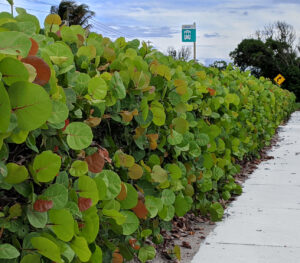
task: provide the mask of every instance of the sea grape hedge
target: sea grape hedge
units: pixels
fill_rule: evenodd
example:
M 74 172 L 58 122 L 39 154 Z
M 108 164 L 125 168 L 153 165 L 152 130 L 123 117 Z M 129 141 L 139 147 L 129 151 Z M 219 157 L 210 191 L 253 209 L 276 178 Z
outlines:
M 36 263 L 41 262 L 122 262 L 137 256 L 142 263 L 155 257 L 155 245 L 164 241 L 160 229 L 170 229 L 173 216 L 183 216 L 192 209 L 208 215 L 215 221 L 220 220 L 223 214 L 223 207 L 218 201 L 227 200 L 234 194 L 241 194 L 241 187 L 235 183 L 233 175 L 239 172 L 237 160 L 256 155 L 263 146 L 269 143 L 278 125 L 287 118 L 294 108 L 295 96 L 263 78 L 257 79 L 230 67 L 221 72 L 195 63 L 174 60 L 136 40 L 126 42 L 123 37 L 113 41 L 98 34 L 87 32 L 79 26 L 61 26 L 61 19 L 56 15 L 50 15 L 45 19 L 44 29 L 40 29 L 39 20 L 19 7 L 17 16 L 13 17 L 7 13 L 0 13 L 0 262 Z

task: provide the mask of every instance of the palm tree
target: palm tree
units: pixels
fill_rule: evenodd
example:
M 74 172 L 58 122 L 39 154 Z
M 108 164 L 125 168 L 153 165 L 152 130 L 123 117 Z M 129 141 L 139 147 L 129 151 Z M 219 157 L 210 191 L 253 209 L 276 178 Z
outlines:
M 85 28 L 87 29 L 92 27 L 93 26 L 87 22 L 89 22 L 88 20 L 92 18 L 95 14 L 94 12 L 89 9 L 89 8 L 86 4 L 82 4 L 78 5 L 75 1 L 62 0 L 59 6 L 51 6 L 50 12 L 53 14 L 58 14 L 62 19 L 63 20 L 69 21 L 69 25 L 80 25 Z

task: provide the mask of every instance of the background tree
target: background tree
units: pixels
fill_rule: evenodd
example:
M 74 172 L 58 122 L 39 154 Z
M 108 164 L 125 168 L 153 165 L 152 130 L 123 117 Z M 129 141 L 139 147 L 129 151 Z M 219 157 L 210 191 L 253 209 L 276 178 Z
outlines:
M 67 1 L 63 0 L 59 5 L 60 6 L 51 6 L 50 12 L 53 13 L 57 14 L 63 19 L 61 20 L 69 21 L 69 25 L 80 25 L 87 29 L 93 27 L 91 26 L 93 25 L 89 24 L 89 19 L 93 18 L 95 14 L 94 12 L 90 10 L 88 6 L 86 4 L 82 4 L 78 5 L 75 1 Z
M 300 100 L 300 58 L 297 56 L 300 49 L 299 44 L 296 44 L 296 34 L 294 28 L 287 23 L 279 21 L 271 25 L 266 26 L 263 30 L 256 31 L 254 37 L 242 40 L 234 51 L 229 54 L 233 60 L 235 65 L 239 67 L 242 71 L 250 70 L 252 74 L 258 77 L 262 76 L 273 79 L 280 73 L 287 79 L 283 84 L 282 87 L 294 92 L 296 95 L 298 100 Z
M 215 61 L 211 64 L 208 66 L 212 67 L 217 68 L 220 70 L 224 70 L 226 69 L 228 65 L 226 61 L 222 60 L 218 60 L 220 61 Z
M 183 46 L 178 50 L 177 51 L 172 47 L 168 47 L 167 51 L 167 55 L 170 56 L 171 56 L 175 59 L 186 61 L 188 61 L 191 56 L 192 50 L 191 52 L 191 47 L 187 46 Z

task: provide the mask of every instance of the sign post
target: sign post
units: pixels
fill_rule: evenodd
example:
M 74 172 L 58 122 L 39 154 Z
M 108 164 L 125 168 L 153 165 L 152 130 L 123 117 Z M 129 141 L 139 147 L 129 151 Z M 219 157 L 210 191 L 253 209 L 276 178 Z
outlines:
M 182 25 L 182 42 L 193 42 L 194 44 L 194 60 L 196 63 L 196 23 L 193 23 L 193 25 Z

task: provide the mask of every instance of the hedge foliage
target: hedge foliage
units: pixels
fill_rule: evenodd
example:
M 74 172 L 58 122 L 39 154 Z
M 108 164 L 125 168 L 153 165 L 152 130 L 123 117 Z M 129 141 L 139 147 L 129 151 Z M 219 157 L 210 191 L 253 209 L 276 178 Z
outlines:
M 241 187 L 235 183 L 233 175 L 240 171 L 236 161 L 258 153 L 263 146 L 269 143 L 277 127 L 293 111 L 295 96 L 264 79 L 257 79 L 230 67 L 221 72 L 214 68 L 207 68 L 193 62 L 176 61 L 136 40 L 126 42 L 123 37 L 113 41 L 98 34 L 87 32 L 79 26 L 61 26 L 61 19 L 56 15 L 48 15 L 42 30 L 37 18 L 18 7 L 18 15 L 14 17 L 7 13 L 0 13 L 0 230 L 0 262 L 36 263 L 41 262 L 121 262 L 137 256 L 142 263 L 155 257 L 155 245 L 164 241 L 160 229 L 170 229 L 173 216 L 183 216 L 192 209 L 208 215 L 215 221 L 223 217 L 223 207 L 218 201 L 241 193 Z

